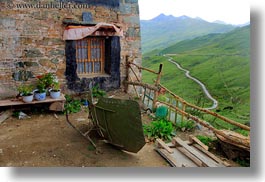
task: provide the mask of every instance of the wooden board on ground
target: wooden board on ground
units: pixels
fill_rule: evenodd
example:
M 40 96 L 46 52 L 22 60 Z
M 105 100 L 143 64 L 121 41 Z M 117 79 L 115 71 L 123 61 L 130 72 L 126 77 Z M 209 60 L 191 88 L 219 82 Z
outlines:
M 171 166 L 176 167 L 226 167 L 221 159 L 218 158 L 213 154 L 206 150 L 202 147 L 199 145 L 195 143 L 195 144 L 190 143 L 190 145 L 186 144 L 190 142 L 181 140 L 181 139 L 176 137 L 171 141 L 173 142 L 164 145 L 161 141 L 158 142 L 163 144 L 163 145 L 158 145 L 156 149 L 157 152 L 170 163 Z M 173 153 L 168 152 L 173 150 Z M 171 150 L 168 151 L 169 146 Z
M 12 114 L 13 113 L 9 110 L 5 111 L 0 113 L 0 124 L 10 117 Z
M 167 150 L 160 148 L 156 148 L 155 150 L 164 158 L 167 160 L 172 167 L 198 167 L 195 163 L 191 161 L 188 157 L 183 154 L 178 150 L 176 148 L 171 150 L 173 150 L 173 153 L 171 154 L 168 153 Z

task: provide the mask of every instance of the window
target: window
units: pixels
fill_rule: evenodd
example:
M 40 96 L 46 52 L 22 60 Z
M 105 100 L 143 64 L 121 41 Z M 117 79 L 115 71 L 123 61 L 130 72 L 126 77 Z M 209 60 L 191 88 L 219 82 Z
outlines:
M 99 74 L 103 74 L 105 73 L 104 69 L 105 63 L 105 38 L 101 37 L 88 37 L 81 40 L 77 40 L 76 43 L 76 55 L 77 71 L 78 75 L 86 75 Z

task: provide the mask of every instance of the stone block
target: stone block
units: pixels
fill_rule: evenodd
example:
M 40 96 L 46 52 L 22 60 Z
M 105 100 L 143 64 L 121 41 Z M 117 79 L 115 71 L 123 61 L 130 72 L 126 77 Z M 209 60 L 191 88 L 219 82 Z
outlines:
M 131 5 L 129 4 L 121 4 L 120 7 L 120 13 L 123 14 L 131 14 L 132 10 Z
M 9 28 L 7 29 L 11 28 L 15 28 L 15 19 L 7 17 L 8 18 L 1 18 L 0 21 L 0 27 L 3 28 Z
M 65 51 L 64 50 L 57 49 L 49 51 L 48 55 L 51 56 L 60 56 L 65 55 Z
M 124 23 L 132 25 L 139 25 L 140 24 L 140 20 L 138 15 L 131 15 L 133 16 L 128 16 L 124 17 L 123 22 L 124 20 Z
M 140 37 L 140 32 L 138 28 L 133 27 L 129 27 L 127 31 L 127 32 L 126 36 L 129 37 Z
M 35 40 L 29 37 L 21 37 L 21 43 L 24 45 L 28 45 L 33 43 L 34 41 Z
M 44 66 L 48 68 L 55 69 L 56 69 L 56 65 L 55 64 L 50 61 L 52 60 L 46 59 L 41 59 L 40 61 L 39 59 L 39 64 L 42 66 Z
M 38 63 L 34 62 L 30 62 L 26 61 L 25 63 L 24 61 L 24 65 L 27 67 L 35 67 L 39 66 Z
M 82 15 L 82 20 L 85 22 L 93 22 L 93 17 L 91 12 L 83 12 Z
M 40 43 L 40 45 L 60 45 L 64 44 L 64 41 L 60 38 L 52 38 L 44 37 L 44 39 L 38 43 Z
M 125 0 L 125 3 L 129 3 L 134 4 L 138 3 L 138 0 Z
M 40 50 L 36 48 L 31 48 L 33 49 L 24 50 L 25 54 L 25 57 L 31 58 L 38 57 L 42 57 L 43 55 L 40 51 Z

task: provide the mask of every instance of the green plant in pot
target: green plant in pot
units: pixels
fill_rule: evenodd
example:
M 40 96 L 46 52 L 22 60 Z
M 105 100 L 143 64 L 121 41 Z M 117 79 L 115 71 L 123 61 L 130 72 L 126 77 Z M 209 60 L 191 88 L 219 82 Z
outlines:
M 40 81 L 44 84 L 46 89 L 50 88 L 50 86 L 51 88 L 54 82 L 55 78 L 55 76 L 51 73 L 45 73 L 45 74 L 37 76 L 38 80 L 39 81 Z
M 34 95 L 35 95 L 35 99 L 39 101 L 45 100 L 46 98 L 46 85 L 44 81 L 40 79 L 39 79 L 37 83 L 37 90 L 35 90 Z
M 18 87 L 19 94 L 22 96 L 22 100 L 27 103 L 32 102 L 33 100 L 33 86 L 31 85 L 22 85 Z
M 52 87 L 53 88 L 49 90 L 51 98 L 56 99 L 58 99 L 60 96 L 60 90 L 61 92 L 60 87 L 60 83 L 58 82 L 54 82 Z

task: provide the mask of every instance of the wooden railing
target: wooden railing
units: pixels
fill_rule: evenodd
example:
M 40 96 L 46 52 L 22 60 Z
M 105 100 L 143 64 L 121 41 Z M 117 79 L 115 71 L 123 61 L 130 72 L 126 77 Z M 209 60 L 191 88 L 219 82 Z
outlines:
M 130 61 L 129 57 L 127 57 L 126 60 L 127 74 L 127 78 L 125 82 L 126 87 L 126 91 L 128 91 L 128 85 L 132 85 L 137 96 L 138 96 L 142 95 L 142 99 L 143 103 L 147 105 L 151 110 L 154 110 L 156 108 L 156 104 L 158 95 L 159 89 L 160 80 L 162 75 L 162 70 L 163 66 L 161 63 L 157 72 L 147 68 L 143 67 L 140 66 Z M 133 68 L 133 67 L 139 70 L 139 71 L 144 70 L 154 74 L 158 76 L 157 77 L 155 81 L 155 84 L 153 85 L 147 83 L 143 83 Z M 136 86 L 139 86 L 143 88 L 142 93 L 140 93 L 137 91 Z M 135 80 L 132 79 L 129 73 L 130 70 L 133 74 L 135 78 Z
M 142 96 L 142 100 L 144 104 L 152 110 L 155 110 L 159 103 L 167 107 L 169 112 L 168 111 L 167 119 L 175 123 L 183 121 L 184 119 L 188 120 L 192 120 L 209 129 L 213 131 L 214 133 L 223 137 L 228 141 L 237 145 L 249 151 L 250 149 L 250 141 L 249 137 L 245 137 L 239 133 L 239 138 L 235 137 L 231 139 L 232 136 L 228 134 L 222 130 L 219 130 L 215 128 L 206 121 L 192 114 L 191 115 L 191 111 L 195 112 L 194 111 L 210 115 L 232 125 L 240 128 L 247 131 L 250 131 L 250 127 L 232 120 L 214 112 L 200 107 L 195 105 L 188 102 L 171 91 L 160 83 L 162 72 L 163 65 L 161 63 L 158 72 L 139 66 L 129 61 L 128 60 L 127 65 L 128 70 L 133 70 L 133 66 L 134 67 L 140 70 L 144 70 L 152 73 L 158 75 L 153 85 L 141 82 L 141 80 L 134 71 L 132 71 L 137 81 L 133 81 L 129 76 L 125 82 L 128 85 L 132 85 L 135 91 L 138 96 Z M 166 96 L 166 101 L 162 101 L 158 99 L 158 95 L 161 93 Z M 137 86 L 139 86 L 143 88 L 141 93 L 138 92 L 139 89 L 134 88 Z

